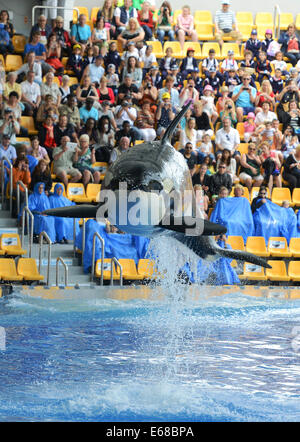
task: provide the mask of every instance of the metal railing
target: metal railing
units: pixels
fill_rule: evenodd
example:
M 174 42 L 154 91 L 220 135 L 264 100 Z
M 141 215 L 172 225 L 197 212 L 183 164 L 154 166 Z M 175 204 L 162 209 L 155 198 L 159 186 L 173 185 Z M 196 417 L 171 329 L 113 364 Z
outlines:
M 274 8 L 274 38 L 279 39 L 280 35 L 280 17 L 281 11 L 279 5 L 275 5 Z
M 39 236 L 39 273 L 41 274 L 42 257 L 43 239 L 44 237 L 48 244 L 48 254 L 47 273 L 47 287 L 49 284 L 50 273 L 51 257 L 51 241 L 49 237 L 45 231 L 42 231 Z
M 77 18 L 79 17 L 80 13 L 79 9 L 76 7 L 70 8 L 66 8 L 63 6 L 53 6 L 41 5 L 37 5 L 32 8 L 32 25 L 34 25 L 35 21 L 34 23 L 35 17 L 34 19 L 36 9 L 43 9 L 41 10 L 50 9 L 61 9 L 67 11 L 76 10 L 77 12 Z
M 123 286 L 123 274 L 122 267 L 118 260 L 114 257 L 111 260 L 111 276 L 110 283 L 111 287 L 113 284 L 114 268 L 113 263 L 115 263 L 118 268 L 119 266 L 120 272 L 120 286 Z
M 25 221 L 25 212 L 27 215 L 26 220 L 28 241 L 29 247 L 29 258 L 31 258 L 32 254 L 33 237 L 34 225 L 34 216 L 27 206 L 26 205 L 23 209 L 22 214 L 22 227 L 21 240 L 22 248 L 24 248 L 24 241 Z M 31 221 L 31 225 L 29 222 L 29 217 Z
M 91 281 L 95 280 L 94 279 L 95 265 L 95 252 L 96 238 L 98 238 L 100 240 L 102 249 L 101 252 L 101 274 L 100 283 L 101 287 L 103 284 L 103 280 L 104 262 L 105 244 L 104 240 L 98 232 L 95 232 L 93 236 L 93 240 L 92 257 L 92 264 L 91 277 Z
M 10 176 L 9 201 L 10 213 L 12 216 L 12 206 L 13 186 L 13 168 L 12 164 L 9 159 L 5 156 L 3 156 L 1 160 L 1 188 L 2 196 L 1 194 L 2 200 L 1 198 L 2 204 L 2 210 L 4 209 L 5 189 L 4 176 L 5 178 L 5 172 L 4 168 L 5 168 L 4 162 L 7 162 L 9 169 Z
M 59 257 L 56 260 L 56 286 L 59 286 L 59 264 L 60 262 L 63 266 L 65 271 L 65 287 L 67 287 L 68 283 L 68 267 L 66 263 L 64 262 L 63 258 Z
M 22 181 L 18 181 L 17 184 L 17 215 L 19 214 L 20 210 L 20 188 L 21 186 L 24 190 L 25 194 L 25 206 L 28 207 L 28 190 L 27 188 Z
M 86 234 L 86 222 L 85 218 L 83 218 L 82 233 L 82 264 L 83 266 L 84 254 L 85 250 Z

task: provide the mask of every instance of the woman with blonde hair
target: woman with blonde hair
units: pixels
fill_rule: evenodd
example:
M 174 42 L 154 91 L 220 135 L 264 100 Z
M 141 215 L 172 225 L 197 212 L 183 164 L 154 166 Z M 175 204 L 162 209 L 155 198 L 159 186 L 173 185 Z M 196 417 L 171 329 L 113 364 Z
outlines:
M 193 150 L 196 150 L 196 147 L 198 139 L 197 130 L 195 129 L 196 125 L 196 123 L 195 118 L 192 117 L 187 120 L 187 125 L 186 123 L 185 129 L 180 131 L 180 146 L 184 147 L 187 143 L 191 143 L 193 147 Z
M 270 105 L 270 110 L 274 110 L 275 108 L 275 95 L 272 88 L 270 81 L 266 79 L 265 81 L 264 79 L 261 85 L 260 91 L 258 91 L 256 97 L 255 104 L 256 110 L 255 108 L 255 113 L 257 113 L 262 111 L 261 107 L 262 107 L 263 102 L 267 101 Z
M 92 168 L 92 164 L 96 162 L 95 153 L 95 148 L 90 149 L 89 144 L 90 140 L 88 134 L 82 134 L 79 139 L 78 154 L 78 161 L 74 165 L 75 168 L 79 170 L 82 174 L 82 179 L 84 187 L 89 183 L 91 179 L 95 183 L 100 183 L 100 172 L 96 171 Z
M 127 27 L 121 33 L 117 38 L 117 40 L 121 42 L 124 48 L 126 46 L 129 41 L 136 43 L 145 39 L 145 33 L 143 29 L 140 25 L 137 19 L 133 17 L 132 16 L 129 20 Z
M 259 147 L 261 148 L 262 152 L 260 156 L 260 160 L 261 160 L 264 171 L 264 177 L 271 195 L 274 183 L 278 187 L 282 187 L 282 183 L 280 171 L 281 165 L 277 150 L 271 150 L 268 142 L 262 142 Z
M 235 126 L 237 122 L 237 117 L 235 108 L 235 104 L 231 98 L 227 98 L 225 101 L 224 108 L 224 110 L 220 112 L 221 126 L 222 128 L 223 126 L 223 119 L 224 117 L 228 117 L 230 118 L 232 127 L 236 127 Z

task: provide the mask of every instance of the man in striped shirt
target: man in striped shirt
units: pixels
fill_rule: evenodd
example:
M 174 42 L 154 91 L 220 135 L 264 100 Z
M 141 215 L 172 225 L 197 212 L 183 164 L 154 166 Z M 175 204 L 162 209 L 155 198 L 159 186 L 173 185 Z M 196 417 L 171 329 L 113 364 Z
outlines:
M 234 12 L 229 10 L 230 2 L 229 0 L 225 0 L 221 2 L 222 9 L 216 12 L 215 19 L 215 36 L 217 41 L 223 46 L 223 36 L 230 37 L 234 40 L 239 44 L 241 43 L 242 37 L 241 33 L 238 30 L 236 23 L 235 16 Z

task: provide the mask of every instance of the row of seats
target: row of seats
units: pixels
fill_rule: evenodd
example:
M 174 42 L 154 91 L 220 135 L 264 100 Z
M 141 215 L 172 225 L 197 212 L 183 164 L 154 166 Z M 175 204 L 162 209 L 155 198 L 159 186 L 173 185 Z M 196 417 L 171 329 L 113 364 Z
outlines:
M 281 206 L 284 201 L 289 201 L 291 207 L 295 207 L 300 206 L 300 188 L 294 188 L 292 194 L 289 188 L 284 187 L 280 188 L 274 187 L 271 196 L 268 188 L 267 193 L 268 198 L 270 198 L 272 202 Z M 248 188 L 244 186 L 244 197 L 246 198 L 251 202 L 258 195 L 259 191 L 259 187 L 252 187 L 251 192 L 249 192 Z M 229 195 L 234 197 L 234 187 Z
M 44 275 L 39 274 L 36 262 L 36 260 L 32 258 L 20 258 L 16 266 L 14 259 L 10 259 L 0 258 L 0 280 L 5 282 L 9 281 L 13 282 L 22 281 L 41 281 L 44 279 Z
M 122 276 L 125 281 L 135 281 L 139 280 L 156 279 L 159 275 L 155 265 L 155 261 L 148 259 L 140 259 L 137 266 L 136 265 L 134 259 L 120 259 L 118 260 L 122 268 Z M 113 280 L 120 280 L 120 271 L 118 266 L 111 262 L 111 259 L 104 259 L 103 268 L 103 280 L 107 281 L 111 279 L 111 265 L 113 265 Z M 96 261 L 94 277 L 101 278 L 101 259 Z
M 15 233 L 4 233 L 1 235 L 0 244 L 0 256 L 21 256 L 27 254 L 27 250 L 23 249 L 21 243 L 21 242 L 19 234 Z
M 244 250 L 257 256 L 266 257 L 296 258 L 300 258 L 300 238 L 291 238 L 289 246 L 288 246 L 286 238 L 282 237 L 270 237 L 268 241 L 268 245 L 266 247 L 265 239 L 264 237 L 256 236 L 250 236 L 247 238 L 246 245 L 244 243 L 243 236 L 228 236 L 228 242 L 234 250 Z
M 273 267 L 270 269 L 266 269 L 266 270 L 262 267 L 247 263 L 244 264 L 244 271 L 242 275 L 238 275 L 240 280 L 259 281 L 287 282 L 291 281 L 296 282 L 300 282 L 300 261 L 290 261 L 287 268 L 285 261 L 268 260 L 268 263 Z

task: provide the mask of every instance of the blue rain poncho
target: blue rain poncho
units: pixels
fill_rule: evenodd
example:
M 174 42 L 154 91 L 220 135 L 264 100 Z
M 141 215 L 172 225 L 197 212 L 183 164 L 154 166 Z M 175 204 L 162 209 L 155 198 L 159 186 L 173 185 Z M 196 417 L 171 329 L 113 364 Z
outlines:
M 28 206 L 29 210 L 33 213 L 34 217 L 34 234 L 39 235 L 43 231 L 45 231 L 53 244 L 56 240 L 55 223 L 54 217 L 40 215 L 45 210 L 50 209 L 50 204 L 48 196 L 44 193 L 44 189 L 41 195 L 38 190 L 40 186 L 43 186 L 43 190 L 45 187 L 44 183 L 40 182 L 35 184 L 33 193 L 29 196 L 28 201 Z
M 105 225 L 94 220 L 88 220 L 86 224 L 86 236 L 85 249 L 83 255 L 83 264 L 85 273 L 89 273 L 92 263 L 92 259 L 93 239 L 95 232 L 98 232 L 105 241 L 105 245 L 104 258 L 110 258 L 115 257 L 118 259 L 134 259 L 136 265 L 140 259 L 145 258 L 149 242 L 148 238 L 141 237 L 128 234 L 108 233 L 107 234 Z M 95 262 L 99 259 L 101 259 L 101 254 L 102 250 L 101 243 L 98 238 L 96 238 L 95 247 Z M 76 244 L 81 250 L 82 244 L 82 232 L 76 238 Z
M 54 217 L 55 221 L 56 241 L 60 242 L 64 239 L 69 240 L 73 240 L 73 218 L 66 218 Z M 58 193 L 58 189 L 64 189 L 62 184 L 57 183 L 54 188 L 54 194 L 49 196 L 50 208 L 56 208 L 63 207 L 75 205 L 75 203 L 71 201 L 62 194 L 59 197 Z M 79 233 L 79 222 L 80 221 L 76 220 L 76 234 Z
M 210 221 L 226 226 L 227 230 L 227 235 L 231 235 L 242 236 L 245 243 L 249 235 L 250 236 L 253 236 L 254 232 L 254 226 L 250 203 L 245 197 L 230 197 L 226 198 L 221 198 L 217 201 L 216 206 L 211 215 Z
M 255 228 L 255 236 L 261 236 L 265 238 L 266 246 L 270 237 L 286 237 L 288 244 L 292 237 L 298 237 L 299 235 L 297 227 L 297 218 L 292 208 L 285 208 L 281 207 L 269 200 L 266 200 L 266 202 L 254 212 L 253 216 Z

